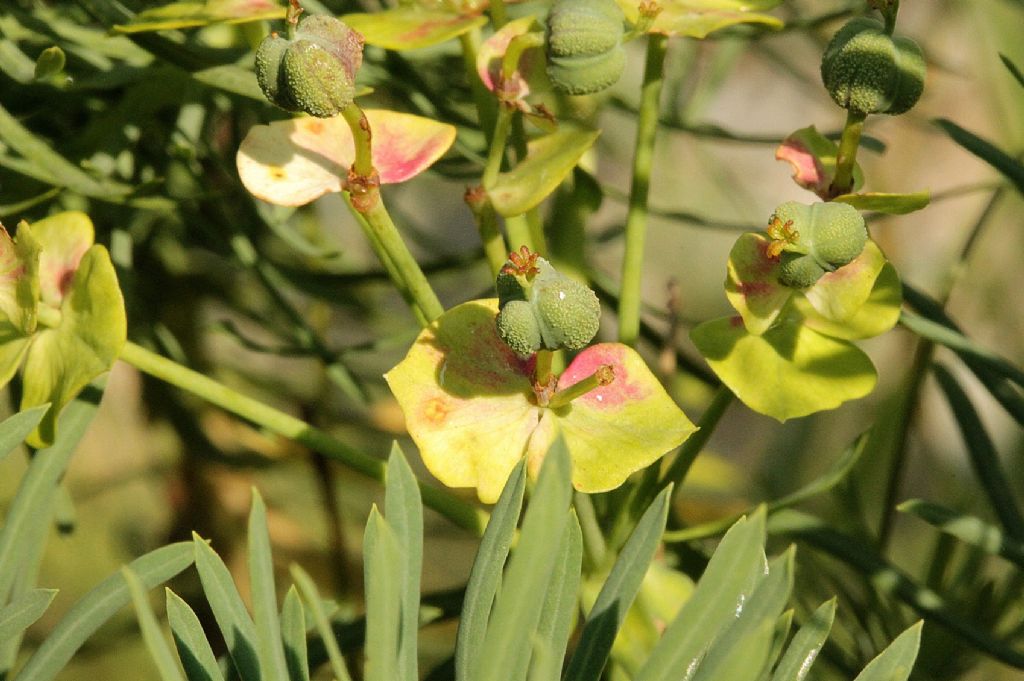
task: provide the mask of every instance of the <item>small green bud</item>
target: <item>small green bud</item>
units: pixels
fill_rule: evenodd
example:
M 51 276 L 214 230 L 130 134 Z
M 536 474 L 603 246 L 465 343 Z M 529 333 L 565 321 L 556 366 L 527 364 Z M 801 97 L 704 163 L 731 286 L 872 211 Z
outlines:
M 34 76 L 37 81 L 45 81 L 55 79 L 61 75 L 64 70 L 66 62 L 66 57 L 64 52 L 59 46 L 52 46 L 42 51 L 37 60 L 35 66 Z
M 857 210 L 850 205 L 838 202 L 803 204 L 796 202 L 787 202 L 777 208 L 770 221 L 768 232 L 773 241 L 768 250 L 774 255 L 782 255 L 779 279 L 784 285 L 796 288 L 804 288 L 814 283 L 822 274 L 847 264 L 859 256 L 867 243 L 867 232 L 863 218 Z
M 618 81 L 625 67 L 625 52 L 622 45 L 625 16 L 615 0 L 556 0 L 548 15 L 546 29 L 547 75 L 556 89 L 571 95 L 592 94 L 606 89 Z
M 778 274 L 778 279 L 783 285 L 791 288 L 802 289 L 809 287 L 825 274 L 825 270 L 818 264 L 812 256 L 787 252 L 782 254 Z
M 262 41 L 256 53 L 256 76 L 263 92 L 272 103 L 288 111 L 303 111 L 317 117 L 330 117 L 336 115 L 352 103 L 354 97 L 356 73 L 361 64 L 363 40 L 359 34 L 339 20 L 325 15 L 314 15 L 301 22 L 291 40 L 273 33 Z
M 581 283 L 559 273 L 544 259 L 527 252 L 513 255 L 497 278 L 496 286 L 499 294 L 498 332 L 503 341 L 521 357 L 527 357 L 540 349 L 553 350 L 562 349 L 577 350 L 586 346 L 598 331 L 600 318 L 600 305 L 595 293 Z
M 881 113 L 893 115 L 904 113 L 914 106 L 922 94 L 926 71 L 926 64 L 921 50 L 915 42 L 905 37 L 896 37 L 886 33 L 883 24 L 871 18 L 863 17 L 850 21 L 837 32 L 826 48 L 821 63 L 822 80 L 831 97 L 841 107 L 860 114 Z
M 498 335 L 518 356 L 525 359 L 537 352 L 543 346 L 539 327 L 531 305 L 523 300 L 514 300 L 500 308 L 496 321 Z

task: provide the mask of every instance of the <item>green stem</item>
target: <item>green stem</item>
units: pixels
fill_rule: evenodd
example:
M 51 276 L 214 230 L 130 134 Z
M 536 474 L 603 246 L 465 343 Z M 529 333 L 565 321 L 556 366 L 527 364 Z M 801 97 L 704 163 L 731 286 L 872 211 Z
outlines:
M 512 246 L 512 250 L 516 250 L 520 247 L 525 245 L 528 249 L 539 254 L 544 255 L 538 248 L 534 240 L 532 231 L 525 215 L 519 215 L 506 218 L 505 223 L 509 238 L 509 241 Z
M 678 453 L 660 480 L 654 491 L 655 495 L 670 484 L 674 484 L 673 496 L 677 495 L 682 488 L 687 475 L 698 455 L 702 451 L 717 427 L 723 415 L 734 399 L 733 393 L 724 385 L 719 387 L 705 411 L 698 422 L 698 430 L 689 437 L 680 448 Z
M 372 158 L 372 132 L 364 112 L 354 103 L 342 110 L 342 115 L 351 130 L 353 135 L 355 158 L 352 167 L 353 172 L 363 178 L 369 178 L 376 174 Z
M 432 322 L 444 313 L 444 309 L 429 282 L 399 233 L 382 201 L 377 201 L 375 205 L 363 214 L 368 225 L 405 283 L 406 287 L 425 317 L 427 322 Z
M 836 170 L 830 190 L 830 194 L 834 197 L 850 192 L 853 186 L 853 175 L 856 162 L 856 157 L 866 114 L 849 111 L 846 120 L 839 145 L 836 164 Z
M 484 199 L 479 207 L 473 209 L 486 257 L 490 266 L 492 275 L 496 278 L 508 258 L 509 249 L 498 225 L 497 215 L 489 200 Z
M 552 409 L 557 409 L 568 405 L 574 400 L 601 386 L 608 386 L 614 379 L 614 371 L 611 365 L 602 365 L 591 375 L 566 388 L 555 393 L 551 398 L 547 406 Z
M 625 249 L 622 272 L 621 296 L 619 304 L 619 340 L 628 345 L 634 345 L 638 339 L 640 326 L 640 298 L 647 216 L 649 187 L 654 145 L 658 122 L 660 97 L 663 83 L 663 69 L 667 46 L 667 36 L 651 34 L 648 39 L 647 53 L 639 109 L 637 134 L 634 154 L 630 197 L 625 229 Z
M 535 355 L 534 382 L 540 385 L 545 385 L 553 378 L 552 373 L 552 369 L 553 351 L 541 349 Z
M 410 290 L 402 274 L 395 265 L 390 256 L 379 239 L 376 232 L 371 226 L 364 215 L 353 206 L 351 200 L 346 196 L 346 205 L 362 230 L 377 257 L 387 273 L 391 281 L 415 316 L 422 327 L 427 326 L 430 322 Z
M 459 36 L 464 66 L 471 89 L 478 116 L 479 125 L 484 132 L 485 136 L 489 136 L 494 127 L 497 113 L 496 99 L 480 79 L 476 70 L 476 55 L 480 39 L 479 28 Z
M 212 379 L 129 341 L 123 347 L 119 358 L 143 372 L 193 394 L 219 407 L 281 436 L 288 438 L 324 455 L 338 460 L 357 472 L 380 482 L 385 480 L 386 466 L 384 461 L 350 447 L 323 431 L 299 419 L 239 392 Z M 487 513 L 453 496 L 444 490 L 420 482 L 420 490 L 425 504 L 461 527 L 481 535 L 489 517 Z
M 490 144 L 487 162 L 483 174 L 481 183 L 485 189 L 493 185 L 497 178 L 504 160 L 506 143 L 511 126 L 512 116 L 512 111 L 503 105 L 498 112 Z

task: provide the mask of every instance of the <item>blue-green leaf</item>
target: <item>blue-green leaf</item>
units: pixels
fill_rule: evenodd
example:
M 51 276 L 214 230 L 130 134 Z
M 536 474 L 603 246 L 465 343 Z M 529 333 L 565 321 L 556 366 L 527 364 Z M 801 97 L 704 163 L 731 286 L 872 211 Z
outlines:
M 672 485 L 668 485 L 655 499 L 641 517 L 629 539 L 625 544 L 609 574 L 589 614 L 578 645 L 569 664 L 566 674 L 567 681 L 581 681 L 598 678 L 605 665 L 620 626 L 634 600 L 660 541 L 666 522 Z
M 228 652 L 242 681 L 261 681 L 261 674 L 258 644 L 259 638 L 256 628 L 239 594 L 229 571 L 217 553 L 199 535 L 193 534 L 193 541 L 196 565 L 205 594 L 226 644 Z
M 525 457 L 512 471 L 493 510 L 476 555 L 467 585 L 460 619 L 455 651 L 455 667 L 456 681 L 473 681 L 472 673 L 481 660 L 482 646 L 492 605 L 501 579 L 502 569 L 509 552 L 522 506 L 526 477 L 526 462 Z
M 313 580 L 298 564 L 292 564 L 289 571 L 306 605 L 310 609 L 317 632 L 323 641 L 334 677 L 339 681 L 352 681 L 326 613 L 323 608 L 321 598 Z
M 169 589 L 166 589 L 166 606 L 168 618 L 179 659 L 189 681 L 225 681 L 202 626 L 193 610 L 186 602 Z
M 129 567 L 125 566 L 122 570 L 122 576 L 127 584 L 145 644 L 156 666 L 161 679 L 165 681 L 185 681 L 181 671 L 166 641 L 162 630 L 153 611 L 149 598 L 148 591 L 139 578 Z
M 635 677 L 635 681 L 676 681 L 680 670 L 686 670 L 700 658 L 721 630 L 735 618 L 736 605 L 747 599 L 764 574 L 765 511 L 762 507 L 749 517 L 741 519 L 728 531 L 716 550 L 695 590 L 668 627 L 647 661 Z M 693 626 L 693 622 L 701 622 L 700 626 Z
M 527 667 L 520 664 L 522 656 L 530 656 L 531 642 L 539 622 L 542 606 L 539 598 L 529 596 L 546 593 L 558 553 L 550 549 L 561 541 L 567 519 L 572 487 L 570 483 L 571 467 L 568 451 L 562 438 L 558 437 L 545 456 L 534 494 L 525 513 L 518 544 L 510 559 L 501 590 L 497 596 L 482 646 L 481 663 L 471 678 L 475 681 L 522 681 L 510 675 L 513 670 L 521 670 L 525 674 Z
M 49 606 L 58 590 L 46 589 L 32 589 L 0 610 L 0 643 L 5 642 L 18 635 L 40 618 Z
M 290 681 L 310 681 L 307 648 L 305 614 L 297 588 L 293 585 L 288 591 L 285 597 L 281 617 L 282 637 Z
M 392 528 L 403 555 L 398 566 L 402 571 L 400 612 L 401 624 L 398 655 L 399 675 L 395 678 L 414 681 L 418 678 L 417 645 L 419 618 L 420 580 L 422 569 L 423 531 L 422 503 L 416 478 L 397 443 L 393 443 L 387 469 L 385 496 L 385 510 L 388 525 Z
M 536 640 L 541 647 L 536 644 L 530 671 L 530 679 L 559 679 L 568 642 L 573 626 L 578 605 L 578 591 L 580 583 L 583 548 L 582 530 L 573 510 L 559 546 L 558 556 L 543 602 L 541 615 L 536 634 Z
M 965 149 L 990 165 L 1010 180 L 1020 193 L 1024 195 L 1024 164 L 1003 151 L 987 140 L 976 135 L 947 119 L 941 118 L 932 121 L 943 129 L 954 141 Z
M 881 653 L 867 665 L 861 673 L 856 677 L 855 681 L 906 681 L 909 677 L 912 670 L 919 650 L 922 622 L 918 622 L 906 630 Z
M 36 427 L 49 408 L 49 403 L 16 413 L 4 420 L 0 425 L 0 461 L 17 448 Z
M 955 511 L 937 504 L 915 499 L 904 502 L 897 507 L 898 511 L 912 514 L 933 526 L 942 532 L 980 549 L 986 553 L 999 555 L 1024 569 L 1024 543 L 1011 538 L 999 528 L 977 517 Z
M 259 645 L 258 652 L 264 681 L 286 681 L 288 677 L 278 615 L 273 563 L 266 514 L 266 506 L 257 490 L 253 488 L 251 509 L 248 524 L 248 558 L 254 621 Z
M 833 598 L 818 607 L 807 622 L 798 630 L 772 676 L 772 681 L 803 681 L 806 677 L 829 635 L 834 620 L 837 600 Z
M 87 639 L 130 600 L 129 587 L 120 573 L 116 573 L 92 589 L 73 606 L 31 657 L 16 677 L 17 681 L 51 681 L 60 673 Z M 151 589 L 179 574 L 192 564 L 194 553 L 191 543 L 179 542 L 155 550 L 133 561 L 128 565 L 146 589 Z M 67 433 L 62 423 L 61 439 Z
M 401 601 L 403 593 L 403 572 L 402 565 L 403 553 L 394 532 L 375 506 L 371 509 L 364 536 L 364 572 L 366 607 L 365 674 L 367 681 L 410 681 L 399 675 L 399 654 L 401 623 Z

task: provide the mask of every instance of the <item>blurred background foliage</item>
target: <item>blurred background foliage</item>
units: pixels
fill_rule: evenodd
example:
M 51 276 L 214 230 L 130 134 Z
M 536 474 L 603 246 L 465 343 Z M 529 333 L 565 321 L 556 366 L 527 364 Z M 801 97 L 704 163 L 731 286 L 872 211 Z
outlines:
M 263 100 L 251 75 L 253 48 L 270 26 L 260 23 L 123 36 L 109 30 L 149 4 L 132 0 L 4 1 L 0 11 L 0 215 L 7 227 L 68 208 L 88 211 L 117 265 L 128 308 L 131 337 L 328 430 L 349 444 L 382 456 L 403 430 L 401 414 L 380 378 L 412 341 L 418 326 L 389 284 L 337 194 L 295 211 L 259 203 L 246 194 L 235 173 L 234 153 L 250 125 L 286 116 Z M 61 587 L 55 605 L 29 633 L 29 649 L 82 592 L 137 554 L 199 530 L 233 568 L 241 558 L 252 483 L 263 489 L 279 568 L 299 560 L 342 606 L 339 622 L 358 615 L 361 605 L 360 532 L 380 486 L 118 364 L 111 375 L 104 406 L 74 460 L 66 482 L 72 501 L 47 550 L 39 584 Z M 730 312 L 721 289 L 726 256 L 739 231 L 761 228 L 777 203 L 807 199 L 773 149 L 790 131 L 812 124 L 827 132 L 840 130 L 844 115 L 826 97 L 817 72 L 822 47 L 842 20 L 864 9 L 862 1 L 786 0 L 776 12 L 788 22 L 781 32 L 740 27 L 703 42 L 672 41 L 652 187 L 652 218 L 644 275 L 646 333 L 641 349 L 692 418 L 706 407 L 712 388 L 684 332 L 690 325 Z M 950 295 L 947 311 L 979 343 L 1019 363 L 1024 357 L 1022 198 L 995 171 L 954 143 L 931 119 L 947 117 L 1016 155 L 1024 148 L 1024 93 L 998 57 L 1024 65 L 1024 4 L 1013 0 L 904 0 L 899 30 L 921 43 L 931 67 L 923 100 L 908 116 L 870 118 L 866 133 L 882 143 L 860 158 L 871 191 L 933 190 L 932 204 L 920 213 L 871 219 L 872 235 L 910 284 L 938 298 Z M 492 283 L 462 191 L 479 178 L 484 149 L 456 42 L 400 54 L 368 47 L 359 83 L 373 88 L 372 103 L 452 122 L 460 128 L 455 148 L 429 174 L 385 190 L 395 217 L 446 305 L 489 294 Z M 675 511 L 687 525 L 722 518 L 792 491 L 828 470 L 858 433 L 897 416 L 918 337 L 899 329 L 866 344 L 881 373 L 879 387 L 865 400 L 782 425 L 734 404 L 701 456 Z M 918 519 L 899 516 L 884 544 L 886 560 L 947 596 L 954 614 L 1019 636 L 1021 584 L 1008 564 L 945 539 Z M 604 132 L 586 165 L 604 192 L 599 210 L 585 227 L 583 272 L 606 294 L 616 287 L 643 46 L 631 43 L 626 77 L 608 95 L 576 103 Z M 798 551 L 797 598 L 806 609 L 836 593 L 841 597 L 830 660 L 837 671 L 858 668 L 917 616 L 871 584 L 859 567 L 809 543 Z M 918 496 L 993 521 L 949 406 L 929 377 L 913 410 L 897 501 Z M 806 507 L 851 536 L 878 536 L 891 464 L 884 447 L 869 447 L 847 480 Z M 133 616 L 127 612 L 95 636 L 60 679 L 153 677 Z M 1022 673 L 994 661 L 943 628 L 928 625 L 919 664 L 919 679 L 1011 679 Z M 477 541 L 427 513 L 424 594 L 464 585 Z M 934 354 L 961 379 L 1001 457 L 1013 490 L 1024 494 L 1023 431 L 943 349 Z M 423 669 L 450 655 L 455 623 L 445 620 L 423 630 Z M 0 509 L 15 491 L 25 460 L 10 456 L 0 467 Z M 36 59 L 55 44 L 67 55 L 64 73 L 37 80 Z M 378 0 L 304 2 L 310 12 L 373 11 Z M 956 265 L 963 245 L 979 222 L 985 224 L 966 267 Z M 550 240 L 571 239 L 554 216 L 547 226 Z M 195 596 L 199 584 L 182 582 L 175 591 Z M 700 543 L 680 550 L 683 564 L 700 550 Z M 612 338 L 613 314 L 607 310 L 603 337 Z

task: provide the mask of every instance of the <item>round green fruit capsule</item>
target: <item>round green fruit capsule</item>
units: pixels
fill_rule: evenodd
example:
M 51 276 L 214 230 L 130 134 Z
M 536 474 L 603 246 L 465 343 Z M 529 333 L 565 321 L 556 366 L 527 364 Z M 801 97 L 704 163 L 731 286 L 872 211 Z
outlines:
M 500 308 L 496 321 L 498 335 L 507 346 L 518 356 L 524 359 L 529 357 L 539 350 L 542 346 L 540 330 L 533 310 L 530 304 L 521 300 L 513 300 Z
M 824 275 L 825 271 L 812 256 L 788 252 L 781 255 L 778 273 L 779 282 L 790 288 L 802 289 L 812 286 L 820 277 Z
M 854 260 L 862 253 L 867 241 L 867 232 L 863 218 L 857 210 L 850 205 L 838 202 L 816 203 L 808 205 L 796 202 L 786 202 L 778 207 L 772 217 L 769 234 L 777 243 L 781 241 L 781 246 L 775 251 L 782 253 L 779 279 L 785 285 L 797 288 L 809 286 L 825 272 L 834 270 Z
M 352 103 L 355 92 L 355 78 L 362 59 L 362 37 L 339 20 L 325 15 L 315 15 L 303 21 L 298 27 L 292 40 L 273 34 L 263 40 L 256 52 L 256 76 L 263 92 L 273 104 L 290 111 L 303 111 L 317 117 L 330 117 L 336 115 Z
M 850 21 L 837 32 L 826 48 L 821 65 L 822 80 L 829 94 L 838 105 L 850 111 L 864 115 L 873 113 L 894 115 L 904 113 L 914 106 L 922 94 L 926 71 L 926 64 L 921 50 L 915 42 L 907 38 L 886 34 L 883 24 L 871 18 L 862 17 Z
M 622 11 L 614 0 L 556 0 L 548 15 L 546 29 L 547 75 L 557 90 L 574 95 L 592 94 L 606 89 L 618 81 L 625 67 L 625 52 L 622 46 L 625 19 Z
M 595 293 L 583 284 L 557 272 L 544 261 L 540 274 L 535 280 L 532 292 L 532 300 L 539 324 L 542 340 L 546 349 L 558 349 L 579 350 L 586 346 L 598 331 L 600 319 L 600 305 Z

